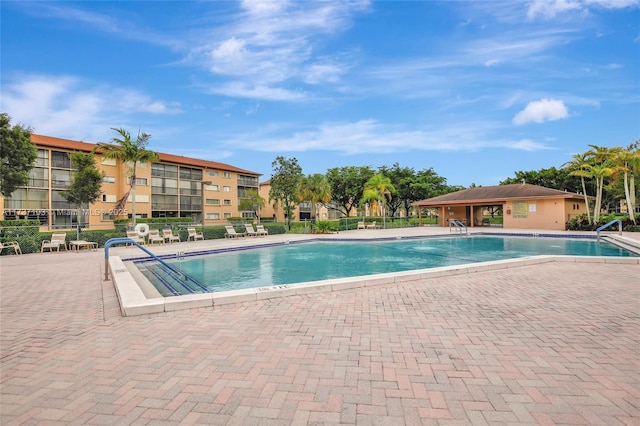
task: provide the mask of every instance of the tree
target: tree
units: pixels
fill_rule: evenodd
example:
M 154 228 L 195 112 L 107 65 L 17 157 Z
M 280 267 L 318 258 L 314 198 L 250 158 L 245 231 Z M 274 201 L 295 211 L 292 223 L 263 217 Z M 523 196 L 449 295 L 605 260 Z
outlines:
M 274 206 L 282 206 L 286 219 L 287 226 L 290 228 L 291 218 L 296 207 L 299 202 L 298 193 L 298 186 L 303 175 L 300 167 L 296 158 L 287 159 L 282 156 L 278 156 L 272 163 L 273 173 L 271 179 L 271 186 L 269 194 L 270 201 L 274 201 Z
M 265 206 L 265 202 L 264 198 L 260 196 L 257 190 L 247 189 L 245 192 L 244 197 L 241 198 L 239 204 L 239 209 L 243 211 L 252 211 L 257 219 L 259 224 L 260 220 L 259 211 Z
M 353 166 L 334 168 L 328 169 L 326 176 L 330 187 L 332 198 L 339 206 L 343 215 L 349 216 L 354 207 L 357 207 L 363 196 L 364 187 L 367 181 L 374 175 L 374 171 L 370 167 L 366 166 L 359 167 Z
M 376 204 L 381 203 L 383 207 L 386 201 L 392 199 L 392 193 L 397 192 L 390 179 L 381 173 L 376 173 L 365 185 L 363 195 L 363 202 L 375 202 Z M 386 211 L 382 214 L 386 215 Z
M 410 197 L 404 201 L 405 205 L 404 206 L 406 214 L 408 217 L 410 207 L 413 202 L 430 198 L 450 192 L 448 188 L 446 178 L 440 176 L 431 168 L 422 170 L 417 173 L 414 180 L 411 184 L 410 193 Z
M 18 125 L 10 126 L 11 119 L 9 115 L 5 113 L 0 113 L 0 193 L 5 196 L 10 196 L 18 187 L 27 185 L 29 181 L 29 171 L 33 168 L 37 155 L 37 150 L 31 139 L 32 129 Z
M 89 205 L 100 199 L 103 174 L 96 167 L 94 155 L 91 153 L 84 153 L 77 151 L 70 154 L 71 164 L 75 170 L 73 174 L 69 188 L 67 190 L 61 191 L 61 195 L 70 203 L 77 207 L 78 232 L 79 232 L 81 212 L 83 205 Z
M 396 213 L 403 205 L 403 201 L 412 197 L 411 188 L 412 185 L 415 180 L 415 172 L 413 168 L 405 167 L 401 168 L 398 163 L 394 163 L 392 167 L 390 168 L 383 166 L 379 168 L 379 172 L 389 178 L 390 182 L 394 187 L 396 192 L 393 194 L 393 198 L 388 201 L 387 205 L 392 217 L 394 217 Z
M 585 154 L 589 160 L 590 165 L 588 169 L 591 175 L 596 181 L 596 200 L 594 210 L 594 223 L 598 224 L 602 205 L 604 183 L 604 179 L 611 176 L 614 172 L 613 156 L 621 149 L 619 148 L 611 148 L 594 145 L 588 145 L 592 148 L 585 153 Z
M 581 154 L 575 154 L 572 161 L 568 162 L 563 165 L 564 168 L 570 171 L 569 175 L 580 177 L 582 189 L 586 207 L 588 223 L 591 224 L 591 217 L 589 207 L 589 201 L 584 178 L 592 178 L 592 175 L 590 171 L 590 165 L 588 161 L 588 157 L 585 152 Z
M 635 143 L 630 145 L 625 149 L 621 149 L 613 154 L 613 159 L 616 165 L 615 172 L 619 172 L 623 174 L 623 185 L 625 198 L 630 219 L 636 225 L 635 213 L 636 197 L 635 178 L 635 174 L 640 172 L 640 141 L 636 141 Z
M 525 183 L 563 191 L 567 191 L 576 193 L 580 192 L 580 182 L 576 176 L 572 176 L 568 169 L 552 167 L 547 169 L 542 169 L 538 171 L 517 171 L 514 178 L 508 178 L 500 182 L 500 185 L 517 184 Z
M 111 128 L 118 133 L 122 138 L 113 137 L 110 144 L 99 143 L 93 151 L 101 151 L 104 158 L 111 159 L 115 159 L 130 164 L 128 172 L 130 189 L 129 193 L 125 195 L 121 201 L 125 202 L 130 193 L 132 202 L 132 225 L 136 225 L 135 197 L 136 181 L 137 176 L 136 172 L 138 163 L 145 163 L 151 161 L 157 161 L 160 157 L 154 152 L 147 149 L 148 142 L 152 135 L 145 133 L 138 133 L 136 141 L 132 141 L 130 133 L 122 128 Z
M 331 201 L 331 189 L 327 178 L 321 174 L 314 174 L 303 177 L 300 182 L 298 189 L 298 196 L 301 201 L 308 201 L 314 206 L 314 214 L 313 218 L 317 219 L 318 213 L 320 206 L 325 205 Z

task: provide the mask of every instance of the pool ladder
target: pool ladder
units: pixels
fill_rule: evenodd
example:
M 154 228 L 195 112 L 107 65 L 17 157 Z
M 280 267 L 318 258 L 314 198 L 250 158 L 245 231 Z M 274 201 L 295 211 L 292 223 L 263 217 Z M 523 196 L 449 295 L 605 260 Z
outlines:
M 449 221 L 450 231 L 451 233 L 451 228 L 455 228 L 461 235 L 463 231 L 464 231 L 467 236 L 468 234 L 468 230 L 467 226 L 460 221 L 456 219 L 453 219 Z

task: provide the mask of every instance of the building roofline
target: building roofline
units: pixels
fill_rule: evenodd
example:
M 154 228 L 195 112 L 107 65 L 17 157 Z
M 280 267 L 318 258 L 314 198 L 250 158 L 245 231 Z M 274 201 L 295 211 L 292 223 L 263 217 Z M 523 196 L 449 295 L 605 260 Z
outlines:
M 244 169 L 228 164 L 199 159 L 172 154 L 159 152 L 156 151 L 159 156 L 161 162 L 171 163 L 188 166 L 196 166 L 208 169 L 213 169 L 233 172 L 257 176 L 262 176 L 262 174 Z M 32 134 L 31 139 L 33 143 L 42 146 L 87 152 L 91 152 L 97 145 L 97 144 L 54 137 L 36 134 Z
M 415 202 L 411 205 L 425 207 L 436 206 L 467 205 L 474 204 L 478 205 L 495 203 L 496 204 L 502 204 L 512 200 L 561 199 L 584 199 L 584 195 L 528 184 L 514 184 L 510 185 L 503 185 L 471 188 Z M 587 196 L 590 200 L 595 197 Z

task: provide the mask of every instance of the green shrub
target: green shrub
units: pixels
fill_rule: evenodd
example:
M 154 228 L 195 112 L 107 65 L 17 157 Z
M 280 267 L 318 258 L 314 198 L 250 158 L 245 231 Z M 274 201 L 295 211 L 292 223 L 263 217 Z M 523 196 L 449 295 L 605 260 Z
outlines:
M 40 225 L 40 221 L 38 220 L 26 219 L 16 219 L 14 220 L 0 220 L 0 228 L 3 227 L 29 226 L 35 226 L 39 227 Z

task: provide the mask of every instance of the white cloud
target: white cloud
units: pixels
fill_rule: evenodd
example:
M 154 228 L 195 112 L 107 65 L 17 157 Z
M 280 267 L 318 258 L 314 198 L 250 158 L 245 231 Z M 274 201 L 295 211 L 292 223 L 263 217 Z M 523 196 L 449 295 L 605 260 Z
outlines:
M 329 122 L 287 135 L 286 130 L 280 127 L 266 129 L 262 132 L 240 135 L 233 139 L 225 141 L 225 145 L 259 151 L 280 153 L 285 152 L 330 151 L 346 154 L 386 154 L 413 151 L 464 151 L 469 152 L 489 148 L 505 148 L 529 151 L 535 151 L 550 148 L 543 144 L 528 140 L 515 141 L 498 139 L 490 136 L 491 131 L 496 128 L 494 123 L 480 122 L 470 122 L 456 125 L 443 126 L 438 129 L 403 129 L 396 126 L 386 124 L 370 119 L 353 122 Z
M 528 140 L 520 140 L 516 141 L 506 146 L 509 148 L 518 150 L 531 151 L 535 151 L 551 149 L 551 148 L 543 144 L 534 141 Z
M 339 60 L 340 53 L 336 52 L 334 57 L 324 58 L 319 62 L 315 57 L 325 36 L 342 32 L 351 25 L 352 14 L 368 8 L 368 2 L 281 2 L 253 0 L 241 2 L 242 13 L 227 17 L 228 24 L 197 39 L 187 58 L 206 67 L 216 79 L 223 78 L 227 80 L 215 83 L 222 88 L 212 92 L 242 97 L 275 100 L 290 100 L 309 94 L 300 91 L 294 96 L 273 95 L 273 93 L 292 93 L 286 87 L 291 87 L 302 81 L 308 84 L 337 83 L 345 68 Z
M 497 65 L 503 61 L 500 59 L 488 59 L 490 60 L 485 61 L 484 65 L 487 67 L 491 67 Z
M 212 86 L 207 89 L 210 94 L 218 94 L 233 97 L 278 101 L 299 101 L 306 97 L 306 92 L 294 91 L 276 87 L 271 87 L 267 85 L 253 85 L 239 81 L 236 81 L 225 84 Z
M 558 15 L 570 12 L 587 13 L 592 9 L 602 8 L 605 9 L 620 9 L 638 7 L 640 3 L 638 0 L 534 0 L 529 4 L 529 8 L 527 12 L 527 19 L 532 20 L 540 16 L 546 19 L 550 19 L 554 18 Z
M 525 109 L 516 114 L 512 121 L 516 125 L 521 125 L 532 122 L 539 123 L 563 119 L 568 117 L 568 110 L 561 100 L 543 98 L 539 101 L 530 102 L 525 108 Z
M 176 114 L 180 112 L 179 105 L 155 100 L 135 90 L 96 85 L 72 76 L 24 75 L 3 85 L 2 100 L 2 110 L 8 113 L 14 121 L 33 127 L 35 133 L 81 140 L 102 140 L 114 123 L 128 122 L 133 114 Z

